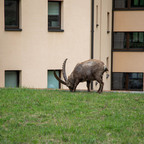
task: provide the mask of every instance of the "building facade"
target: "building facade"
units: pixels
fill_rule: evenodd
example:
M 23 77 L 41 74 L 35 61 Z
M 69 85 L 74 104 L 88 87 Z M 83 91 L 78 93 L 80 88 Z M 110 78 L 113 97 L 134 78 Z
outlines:
M 0 87 L 16 87 L 39 88 L 60 88 L 65 89 L 66 87 L 60 84 L 54 77 L 53 70 L 56 70 L 58 75 L 62 77 L 61 71 L 63 62 L 66 58 L 68 58 L 66 70 L 68 76 L 69 75 L 77 63 L 93 58 L 102 60 L 107 66 L 109 70 L 109 78 L 106 78 L 105 73 L 103 79 L 105 84 L 104 86 L 104 90 L 143 90 L 144 85 L 143 81 L 144 65 L 143 67 L 144 55 L 143 51 L 144 49 L 143 37 L 144 27 L 143 29 L 144 22 L 143 18 L 144 14 L 144 7 L 143 0 L 78 0 L 30 0 L 0 0 L 0 77 Z M 86 83 L 80 83 L 77 89 L 86 89 Z M 93 89 L 97 90 L 100 85 L 93 84 Z
M 144 88 L 144 64 L 143 66 L 144 60 L 144 18 L 143 20 L 144 14 L 144 0 L 114 0 L 113 3 L 113 27 L 112 48 L 112 89 L 117 90 L 137 90 L 142 91 Z

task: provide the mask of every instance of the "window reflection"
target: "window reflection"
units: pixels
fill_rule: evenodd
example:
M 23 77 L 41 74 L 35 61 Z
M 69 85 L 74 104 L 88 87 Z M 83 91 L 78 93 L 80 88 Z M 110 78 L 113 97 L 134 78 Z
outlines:
M 143 73 L 125 73 L 113 72 L 112 77 L 112 89 L 115 90 L 143 90 Z

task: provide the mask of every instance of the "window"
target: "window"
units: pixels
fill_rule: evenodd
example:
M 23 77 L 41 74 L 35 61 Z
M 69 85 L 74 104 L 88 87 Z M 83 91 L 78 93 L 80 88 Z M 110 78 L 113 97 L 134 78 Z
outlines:
M 144 50 L 144 32 L 114 32 L 113 35 L 113 50 L 133 50 L 135 51 Z
M 60 2 L 49 2 L 48 5 L 48 24 L 49 28 L 55 28 L 56 30 L 56 28 L 60 29 Z
M 64 31 L 62 30 L 61 29 L 61 1 L 63 0 L 55 1 L 57 0 L 53 1 L 55 0 L 49 0 L 48 3 L 48 27 L 49 31 L 53 30 L 54 31 Z
M 114 0 L 114 5 L 113 3 L 114 9 L 136 9 L 134 8 L 140 9 L 144 9 L 144 0 Z
M 5 0 L 5 29 L 8 30 L 22 30 L 20 29 L 19 28 L 19 0 Z
M 114 50 L 121 49 L 119 50 L 124 49 L 128 48 L 126 47 L 126 43 L 127 37 L 126 39 L 127 33 L 121 32 L 114 32 L 113 35 L 113 48 Z
M 128 6 L 128 0 L 114 0 L 114 8 L 127 8 Z
M 19 71 L 5 71 L 5 87 L 19 87 Z
M 60 88 L 60 84 L 58 80 L 56 79 L 54 75 L 54 71 L 52 70 L 48 70 L 48 88 L 57 89 L 58 89 Z M 61 77 L 60 76 L 60 72 L 58 69 L 56 72 L 57 76 Z
M 137 91 L 136 90 L 140 91 L 141 90 L 142 92 L 143 88 L 143 73 L 123 73 L 113 72 L 112 75 L 112 89 L 115 90 L 133 90 Z
M 130 40 L 130 43 L 129 48 L 133 49 L 137 48 L 142 49 L 144 49 L 144 32 L 132 32 L 134 33 L 129 33 L 130 37 L 129 42 Z
M 131 7 L 138 8 L 136 7 L 140 8 L 138 7 L 143 7 L 144 9 L 144 0 L 131 0 Z

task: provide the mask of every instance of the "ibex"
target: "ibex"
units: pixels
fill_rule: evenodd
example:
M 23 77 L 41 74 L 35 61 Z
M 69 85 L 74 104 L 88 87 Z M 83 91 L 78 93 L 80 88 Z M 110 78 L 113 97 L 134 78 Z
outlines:
M 103 91 L 104 82 L 103 81 L 103 76 L 104 72 L 108 71 L 107 67 L 106 67 L 102 61 L 94 59 L 91 59 L 77 64 L 74 69 L 73 71 L 67 79 L 66 73 L 66 69 L 65 71 L 66 66 L 66 62 L 67 60 L 66 58 L 63 64 L 62 69 L 63 76 L 65 81 L 64 81 L 57 76 L 55 71 L 54 70 L 54 75 L 59 82 L 65 85 L 69 88 L 70 91 L 74 91 L 75 93 L 77 85 L 81 82 L 85 82 L 86 80 L 87 84 L 88 92 L 90 92 L 90 83 L 95 80 L 100 84 L 100 86 L 97 92 L 100 93 Z

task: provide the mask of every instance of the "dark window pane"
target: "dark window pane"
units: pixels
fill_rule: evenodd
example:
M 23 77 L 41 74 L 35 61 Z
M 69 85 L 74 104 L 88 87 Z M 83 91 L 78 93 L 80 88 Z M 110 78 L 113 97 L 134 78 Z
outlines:
M 133 48 L 139 48 L 144 49 L 144 32 L 132 32 L 134 33 L 130 33 L 130 46 L 131 50 Z
M 48 24 L 49 27 L 60 27 L 60 25 L 59 16 L 48 16 L 49 19 Z
M 144 0 L 140 0 L 140 6 L 144 7 Z
M 136 50 L 134 51 L 138 50 L 136 51 L 140 50 L 144 50 L 144 32 L 128 32 L 130 33 L 126 32 L 125 33 L 123 32 L 115 32 L 113 35 L 113 49 L 116 50 Z
M 139 4 L 139 0 L 132 0 L 132 2 L 130 2 L 134 5 L 132 6 L 138 6 Z
M 114 0 L 114 8 L 127 8 L 128 7 L 127 3 L 129 2 L 126 0 Z
M 18 0 L 5 0 L 5 26 L 8 27 L 18 27 L 19 24 L 18 19 L 18 14 L 19 16 L 18 12 L 19 14 L 18 9 Z
M 5 87 L 19 87 L 19 72 L 17 71 L 6 71 L 5 74 Z
M 114 33 L 114 49 L 122 49 L 126 48 L 126 33 L 120 32 L 116 32 L 118 33 Z
M 142 90 L 143 88 L 143 74 L 141 73 L 129 73 L 128 89 L 131 90 Z
M 143 73 L 123 73 L 113 72 L 112 75 L 112 89 L 115 90 L 143 90 Z
M 144 0 L 131 0 L 131 7 L 144 7 Z
M 112 76 L 112 89 L 115 90 L 125 90 L 126 89 L 125 85 L 126 87 L 126 74 L 124 73 L 113 73 Z

